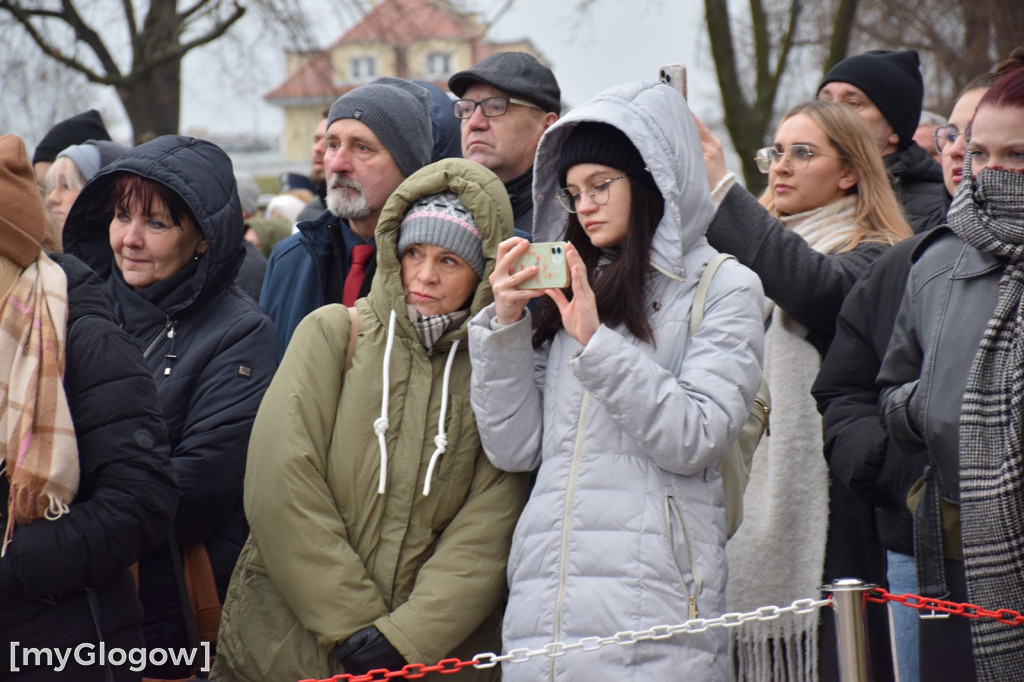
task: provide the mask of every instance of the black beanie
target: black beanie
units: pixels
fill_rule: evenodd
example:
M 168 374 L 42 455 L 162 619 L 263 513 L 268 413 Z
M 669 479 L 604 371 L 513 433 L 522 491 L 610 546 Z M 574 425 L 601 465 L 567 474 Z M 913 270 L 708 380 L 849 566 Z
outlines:
M 559 161 L 559 184 L 564 187 L 569 169 L 577 164 L 590 163 L 605 165 L 622 171 L 631 177 L 644 183 L 660 193 L 654 180 L 639 152 L 630 140 L 617 128 L 609 124 L 593 122 L 583 122 L 574 127 L 570 132 L 561 150 Z
M 923 84 L 918 53 L 913 50 L 898 51 L 874 50 L 842 60 L 828 71 L 818 88 L 818 93 L 829 82 L 842 82 L 855 86 L 866 94 L 892 127 L 899 138 L 898 149 L 904 149 L 911 144 L 921 115 L 923 96 Z
M 105 127 L 99 112 L 95 108 L 56 123 L 44 136 L 35 149 L 33 154 L 32 163 L 43 162 L 53 162 L 59 153 L 68 147 L 81 144 L 89 140 L 111 140 L 110 136 Z

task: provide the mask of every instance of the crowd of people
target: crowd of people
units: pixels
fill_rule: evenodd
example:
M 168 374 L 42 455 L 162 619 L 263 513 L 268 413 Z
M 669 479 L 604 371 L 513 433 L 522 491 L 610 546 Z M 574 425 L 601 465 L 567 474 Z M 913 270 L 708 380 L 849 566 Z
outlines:
M 832 579 L 854 577 L 903 593 L 1024 611 L 1024 280 L 1024 47 L 967 85 L 947 118 L 923 112 L 924 89 L 917 52 L 874 50 L 831 67 L 809 99 L 790 108 L 756 159 L 768 187 L 755 197 L 728 168 L 722 145 L 673 88 L 661 83 L 618 84 L 562 115 L 561 91 L 551 70 L 524 52 L 498 52 L 450 78 L 447 92 L 428 83 L 384 76 L 347 92 L 325 110 L 313 133 L 308 188 L 286 186 L 262 215 L 259 186 L 211 142 L 170 134 L 130 148 L 112 142 L 97 111 L 56 123 L 30 156 L 21 138 L 0 136 L 0 518 L 4 530 L 0 566 L 0 678 L 52 680 L 56 663 L 39 651 L 89 645 L 180 652 L 215 644 L 214 669 L 156 654 L 140 665 L 73 658 L 59 671 L 78 680 L 289 680 L 389 670 L 492 651 L 550 651 L 460 673 L 479 680 L 675 679 L 684 671 L 710 681 L 839 679 L 833 617 L 828 610 L 591 650 L 552 651 L 555 646 L 813 597 Z M 990 619 L 922 618 L 908 607 L 867 607 L 871 680 L 1000 680 L 1024 668 L 1024 631 Z M 753 454 L 741 526 L 730 538 L 719 463 L 744 426 L 763 377 L 772 390 L 771 426 Z M 566 288 L 529 288 L 539 266 L 520 266 L 532 243 L 563 242 Z M 732 254 L 697 293 L 705 269 L 719 253 Z

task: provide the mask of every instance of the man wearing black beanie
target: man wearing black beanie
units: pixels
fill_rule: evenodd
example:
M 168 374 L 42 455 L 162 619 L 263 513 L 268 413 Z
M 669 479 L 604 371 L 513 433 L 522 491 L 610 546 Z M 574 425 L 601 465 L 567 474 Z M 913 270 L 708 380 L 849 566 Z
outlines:
M 950 198 L 945 190 L 941 168 L 927 152 L 912 140 L 922 111 L 923 85 L 918 54 L 912 50 L 899 51 L 875 50 L 844 59 L 828 71 L 818 89 L 818 98 L 848 105 L 868 124 L 882 154 L 909 223 L 915 234 L 944 223 Z

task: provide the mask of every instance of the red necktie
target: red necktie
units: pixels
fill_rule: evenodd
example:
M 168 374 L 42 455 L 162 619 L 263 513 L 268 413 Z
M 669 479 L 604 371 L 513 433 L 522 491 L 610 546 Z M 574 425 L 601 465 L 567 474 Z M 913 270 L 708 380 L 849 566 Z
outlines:
M 357 299 L 366 273 L 365 266 L 374 253 L 374 247 L 367 244 L 358 244 L 352 247 L 350 255 L 350 268 L 344 282 L 342 303 L 346 306 L 352 306 Z

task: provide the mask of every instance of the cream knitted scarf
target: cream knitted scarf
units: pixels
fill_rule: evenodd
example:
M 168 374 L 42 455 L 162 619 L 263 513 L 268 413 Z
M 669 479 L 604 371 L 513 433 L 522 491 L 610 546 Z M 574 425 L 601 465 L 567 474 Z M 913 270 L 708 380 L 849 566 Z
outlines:
M 10 487 L 3 545 L 4 553 L 17 526 L 26 525 L 41 518 L 53 520 L 66 513 L 76 492 L 79 480 L 78 452 L 73 425 L 63 385 L 67 313 L 67 280 L 62 268 L 41 253 L 37 260 L 24 269 L 0 307 L 0 404 L 0 466 L 4 469 Z
M 820 597 L 829 503 L 827 466 L 823 456 L 821 421 L 809 390 L 821 366 L 818 352 L 806 339 L 807 329 L 776 307 L 765 341 L 765 374 L 772 393 L 771 435 L 761 441 L 753 459 L 751 475 L 744 497 L 744 522 L 727 545 L 728 568 L 727 611 L 750 611 L 766 605 L 787 606 L 797 599 Z M 816 614 L 785 616 L 773 621 L 751 622 L 733 630 L 732 645 L 736 680 L 758 682 L 817 682 L 817 618 Z M 857 228 L 854 222 L 855 198 L 847 197 L 822 208 L 784 218 L 783 222 L 819 253 L 833 253 L 850 241 Z

